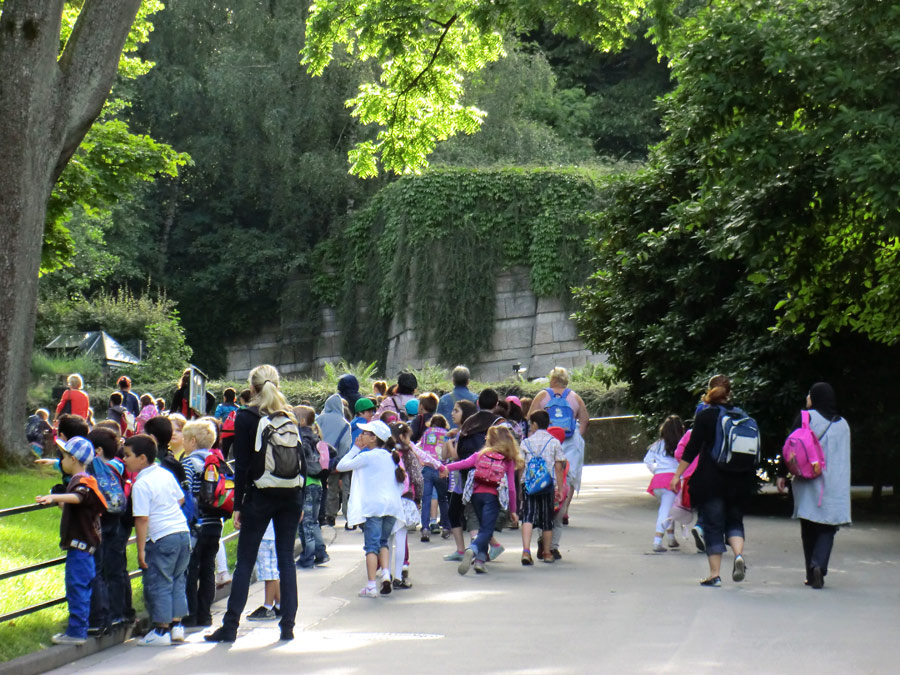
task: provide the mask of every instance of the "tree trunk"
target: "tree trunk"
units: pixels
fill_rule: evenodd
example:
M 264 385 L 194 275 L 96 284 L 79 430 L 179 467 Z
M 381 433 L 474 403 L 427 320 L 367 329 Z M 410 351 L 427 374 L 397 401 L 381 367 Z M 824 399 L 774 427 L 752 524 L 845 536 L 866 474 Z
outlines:
M 63 0 L 5 0 L 0 17 L 0 242 L 0 438 L 0 466 L 14 457 L 26 455 L 28 447 L 24 437 L 25 397 L 30 378 L 30 364 L 36 312 L 37 284 L 47 204 L 53 185 L 100 111 L 116 75 L 118 59 L 141 0 L 86 0 L 62 57 L 58 54 Z

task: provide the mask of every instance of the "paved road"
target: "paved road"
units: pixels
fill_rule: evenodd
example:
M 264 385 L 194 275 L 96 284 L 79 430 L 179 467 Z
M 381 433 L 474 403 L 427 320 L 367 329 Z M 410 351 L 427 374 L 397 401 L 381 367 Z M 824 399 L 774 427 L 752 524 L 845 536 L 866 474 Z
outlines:
M 654 499 L 642 491 L 649 479 L 643 465 L 586 467 L 583 492 L 573 505 L 562 543 L 562 562 L 521 567 L 519 531 L 503 532 L 501 539 L 508 549 L 484 576 L 458 576 L 455 564 L 441 561 L 448 548 L 439 538 L 426 545 L 414 538 L 411 552 L 413 589 L 374 600 L 355 597 L 364 579 L 361 534 L 339 530 L 329 550 L 333 562 L 325 568 L 298 572 L 301 600 L 295 641 L 280 644 L 276 625 L 245 622 L 234 645 L 204 644 L 201 633 L 189 635 L 187 644 L 163 649 L 139 648 L 131 642 L 78 661 L 54 673 L 140 674 L 144 673 L 191 674 L 310 672 L 333 673 L 466 673 L 474 671 L 543 673 L 900 673 L 895 651 L 900 615 L 900 527 L 860 523 L 839 533 L 825 590 L 815 591 L 802 585 L 802 558 L 798 523 L 780 518 L 747 517 L 747 581 L 737 585 L 727 577 L 721 589 L 701 588 L 696 583 L 706 574 L 705 558 L 686 540 L 680 552 L 650 554 L 656 507 Z M 252 589 L 247 611 L 261 604 L 261 583 Z M 216 622 L 225 608 L 219 603 Z

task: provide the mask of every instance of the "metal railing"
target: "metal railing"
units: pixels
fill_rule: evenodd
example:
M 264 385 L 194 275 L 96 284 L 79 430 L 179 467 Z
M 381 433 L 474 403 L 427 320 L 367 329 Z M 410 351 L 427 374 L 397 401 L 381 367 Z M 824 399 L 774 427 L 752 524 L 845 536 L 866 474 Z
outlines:
M 0 572 L 0 581 L 46 569 L 65 563 L 67 557 L 63 556 L 7 571 Z M 66 602 L 66 596 L 60 596 L 15 611 L 0 615 L 0 623 L 8 621 L 46 609 Z M 0 519 L 53 507 L 54 505 L 31 504 L 22 506 L 0 509 Z M 142 570 L 138 569 L 127 573 L 129 580 L 142 575 Z M 224 543 L 239 535 L 239 531 L 235 531 L 221 539 Z M 126 547 L 136 543 L 136 537 L 131 537 L 127 542 Z

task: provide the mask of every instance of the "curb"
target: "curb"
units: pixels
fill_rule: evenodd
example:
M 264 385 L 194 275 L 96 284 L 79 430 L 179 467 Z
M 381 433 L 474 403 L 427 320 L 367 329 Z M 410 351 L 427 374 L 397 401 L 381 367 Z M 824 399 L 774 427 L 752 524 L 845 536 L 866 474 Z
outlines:
M 98 638 L 89 638 L 84 645 L 53 645 L 0 664 L 0 675 L 37 675 L 69 664 L 75 661 L 123 643 L 135 635 L 143 635 L 150 627 L 149 615 L 141 613 L 134 623 L 121 626 Z M 216 589 L 215 603 L 229 596 L 231 586 L 230 582 Z
M 53 645 L 0 664 L 0 675 L 37 675 L 58 668 L 99 652 L 121 644 L 131 638 L 133 634 L 144 635 L 150 628 L 149 616 L 145 613 L 141 613 L 133 624 L 122 626 L 99 638 L 89 638 L 84 645 Z M 230 595 L 231 581 L 221 587 L 217 587 L 213 602 L 218 602 Z M 294 557 L 298 557 L 302 548 L 302 542 L 295 540 Z M 255 568 L 251 578 L 251 584 L 256 583 Z

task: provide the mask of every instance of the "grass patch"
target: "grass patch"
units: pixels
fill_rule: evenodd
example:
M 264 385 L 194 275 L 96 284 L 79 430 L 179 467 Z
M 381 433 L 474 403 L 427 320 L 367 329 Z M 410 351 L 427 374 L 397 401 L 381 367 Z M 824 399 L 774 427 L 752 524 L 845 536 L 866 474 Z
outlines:
M 0 570 L 5 571 L 63 556 L 63 552 L 59 549 L 59 508 L 51 508 L 0 519 Z M 64 629 L 68 614 L 65 603 L 8 622 L 0 623 L 0 663 L 49 646 L 51 636 Z M 0 581 L 0 615 L 44 601 L 65 595 L 64 565 Z M 49 467 L 0 472 L 0 509 L 33 503 L 36 495 L 48 493 L 52 485 L 59 482 L 59 472 Z M 144 609 L 141 580 L 137 578 L 132 580 L 134 609 L 139 613 Z M 132 545 L 128 547 L 128 570 L 137 570 L 136 547 Z M 237 540 L 226 543 L 230 565 L 233 570 Z M 225 527 L 225 535 L 233 531 L 233 526 L 229 520 Z

